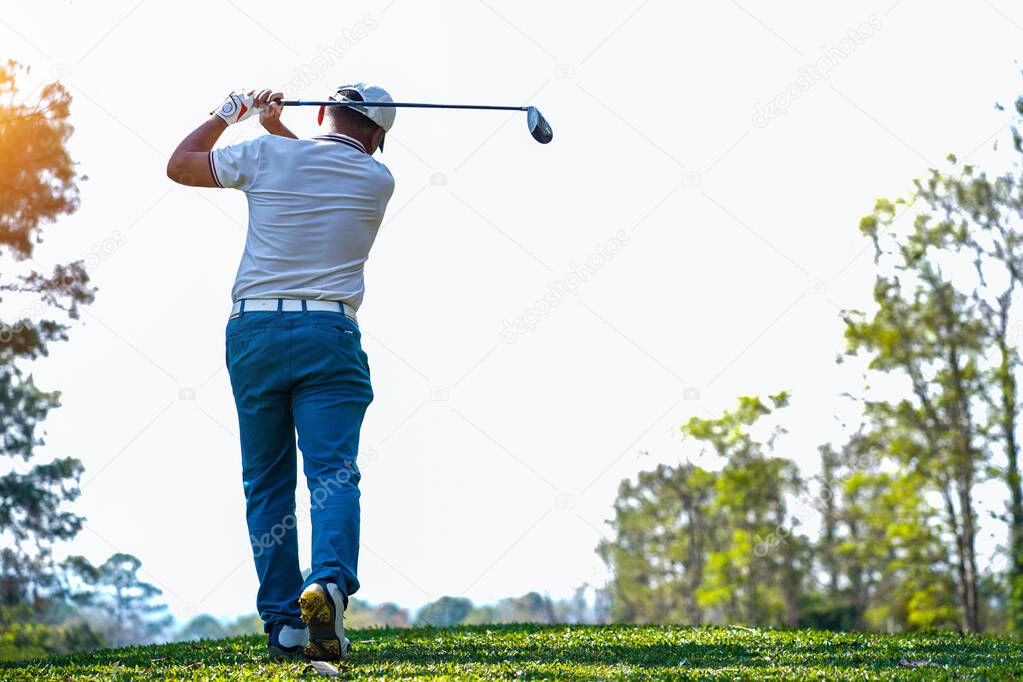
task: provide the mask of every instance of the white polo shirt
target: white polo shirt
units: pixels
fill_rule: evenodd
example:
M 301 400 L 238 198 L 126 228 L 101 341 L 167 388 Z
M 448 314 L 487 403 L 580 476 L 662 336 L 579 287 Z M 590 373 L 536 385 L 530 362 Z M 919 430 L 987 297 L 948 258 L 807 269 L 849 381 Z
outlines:
M 341 301 L 357 309 L 362 302 L 364 291 L 363 269 L 394 188 L 394 180 L 388 169 L 366 152 L 361 142 L 342 134 L 332 133 L 312 139 L 299 140 L 270 135 L 211 151 L 209 157 L 212 175 L 219 186 L 239 189 L 246 192 L 249 216 L 246 242 L 232 292 L 233 301 L 248 298 L 296 298 Z

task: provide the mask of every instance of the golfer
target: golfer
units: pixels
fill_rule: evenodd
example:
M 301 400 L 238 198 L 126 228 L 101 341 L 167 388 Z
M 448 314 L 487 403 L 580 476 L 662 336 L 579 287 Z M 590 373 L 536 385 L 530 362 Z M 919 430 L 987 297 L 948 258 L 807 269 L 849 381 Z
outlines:
M 232 292 L 233 304 L 226 328 L 226 359 L 239 419 L 246 516 L 259 584 L 256 600 L 272 656 L 340 659 L 349 653 L 342 620 L 349 598 L 359 587 L 357 571 L 360 525 L 358 452 L 360 427 L 373 394 L 356 315 L 364 294 L 363 269 L 395 184 L 388 169 L 372 157 L 395 122 L 393 107 L 331 106 L 326 114 L 331 131 L 311 139 L 298 139 L 281 123 L 280 93 L 265 91 L 231 95 L 212 116 L 180 142 L 167 164 L 170 179 L 189 186 L 239 189 L 246 193 L 249 217 L 246 242 Z M 311 501 L 312 566 L 304 581 L 299 564 L 296 525 L 296 430 Z M 213 147 L 227 128 L 258 114 L 269 135 L 217 149 Z M 384 89 L 362 83 L 339 87 L 332 101 L 393 101 Z

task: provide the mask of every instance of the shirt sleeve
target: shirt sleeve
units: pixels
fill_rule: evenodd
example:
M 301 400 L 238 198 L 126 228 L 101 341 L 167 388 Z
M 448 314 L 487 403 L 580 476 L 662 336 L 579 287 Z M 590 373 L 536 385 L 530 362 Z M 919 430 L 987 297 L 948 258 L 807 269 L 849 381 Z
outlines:
M 379 163 L 382 172 L 381 191 L 380 195 L 385 205 L 388 203 L 392 196 L 395 188 L 395 182 L 393 176 L 385 164 Z
M 209 154 L 210 169 L 214 179 L 218 186 L 224 188 L 233 188 L 245 191 L 251 190 L 258 172 L 260 143 L 262 138 L 252 140 L 212 150 Z

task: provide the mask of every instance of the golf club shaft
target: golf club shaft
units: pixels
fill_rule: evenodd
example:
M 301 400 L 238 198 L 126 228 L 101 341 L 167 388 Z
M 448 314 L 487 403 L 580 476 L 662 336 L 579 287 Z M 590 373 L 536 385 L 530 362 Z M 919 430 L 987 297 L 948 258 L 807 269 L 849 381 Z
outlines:
M 403 108 L 463 109 L 478 110 L 528 111 L 528 106 L 507 106 L 485 105 L 451 104 L 419 103 L 403 102 L 373 102 L 351 101 L 339 102 L 330 100 L 326 101 L 284 100 L 274 100 L 282 106 L 369 106 Z

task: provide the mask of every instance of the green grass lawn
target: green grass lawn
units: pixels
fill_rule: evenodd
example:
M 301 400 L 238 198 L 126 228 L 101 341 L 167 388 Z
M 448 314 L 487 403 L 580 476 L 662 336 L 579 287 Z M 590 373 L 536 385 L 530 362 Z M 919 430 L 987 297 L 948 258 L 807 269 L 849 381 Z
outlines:
M 980 680 L 995 679 L 1023 679 L 1023 642 L 943 633 L 890 636 L 812 631 L 783 631 L 718 628 L 697 629 L 676 627 L 503 625 L 470 627 L 362 630 L 348 633 L 353 642 L 351 658 L 339 665 L 340 677 L 353 680 L 417 678 L 436 679 L 610 679 L 650 680 L 673 679 L 879 679 L 883 678 Z M 263 638 L 250 636 L 224 640 L 119 649 L 33 661 L 0 664 L 0 680 L 264 679 L 273 680 L 316 679 L 320 676 L 305 662 L 276 662 L 267 657 Z

